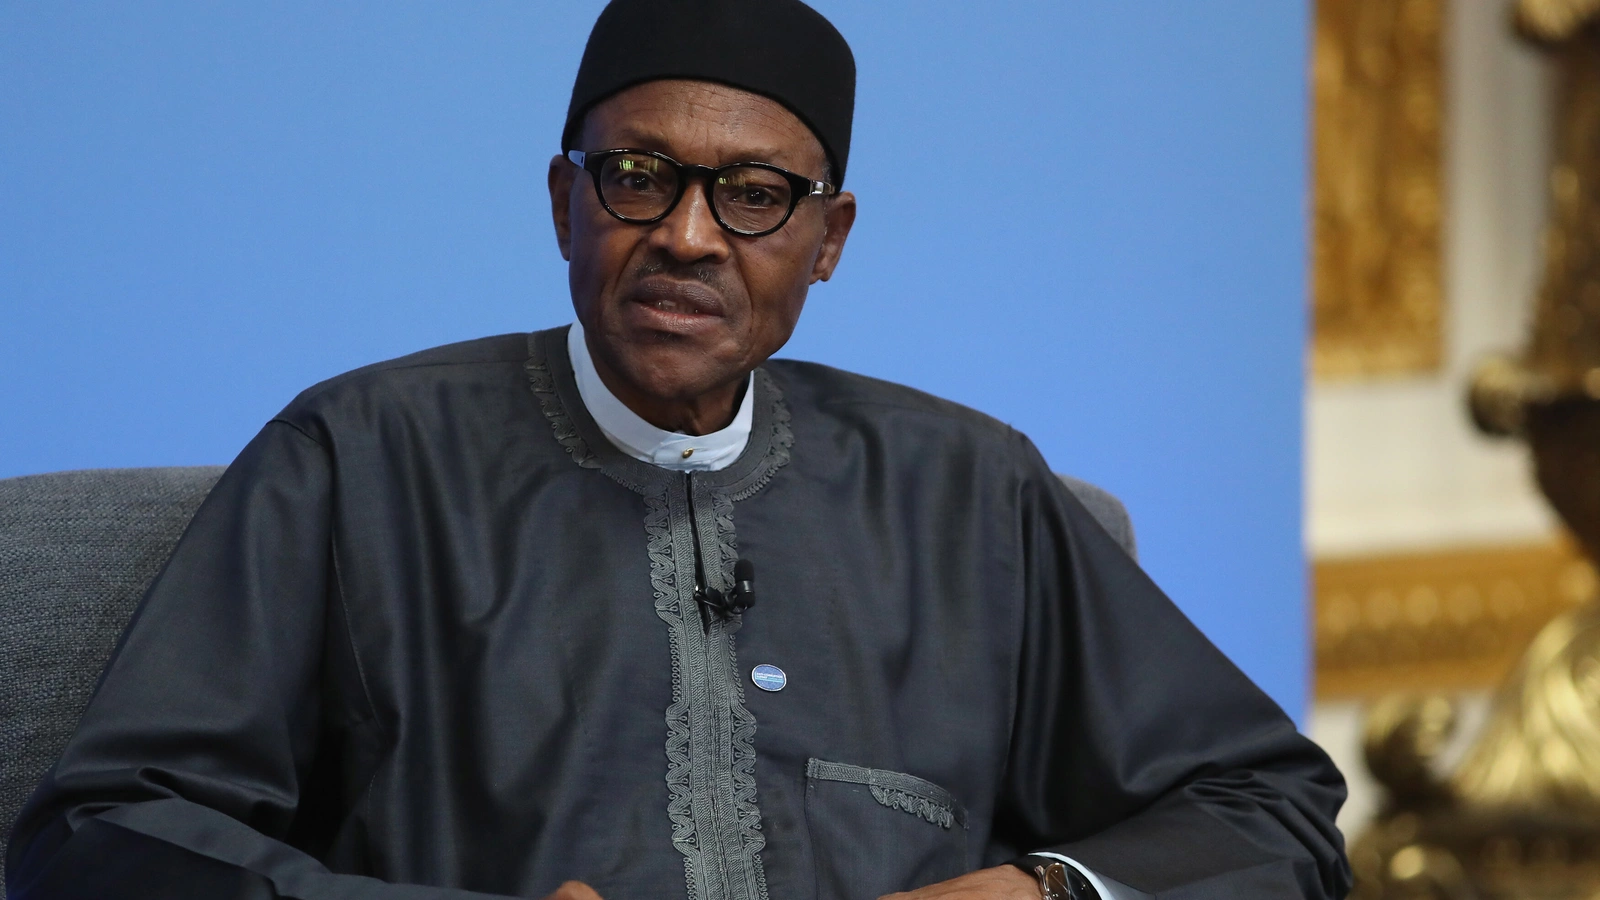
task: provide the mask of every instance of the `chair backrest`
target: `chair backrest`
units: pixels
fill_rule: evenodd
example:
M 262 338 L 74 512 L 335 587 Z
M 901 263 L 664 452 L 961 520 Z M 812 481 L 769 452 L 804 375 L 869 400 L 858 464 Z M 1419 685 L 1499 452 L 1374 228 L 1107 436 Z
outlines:
M 187 523 L 222 472 L 222 467 L 89 470 L 0 479 L 0 848 L 4 848 L 19 809 L 64 747 L 135 605 L 170 554 Z
M 1114 495 L 1090 483 L 1064 475 L 1056 475 L 1119 545 L 1137 561 L 1137 543 L 1130 516 L 1122 502 Z
M 68 741 L 108 658 L 139 599 L 166 560 L 190 519 L 224 469 L 220 466 L 73 471 L 0 480 L 0 702 L 0 848 L 4 848 L 19 809 Z M 1134 553 L 1133 534 L 1127 513 L 1115 497 L 1090 484 L 1062 476 L 1062 480 L 1130 554 Z

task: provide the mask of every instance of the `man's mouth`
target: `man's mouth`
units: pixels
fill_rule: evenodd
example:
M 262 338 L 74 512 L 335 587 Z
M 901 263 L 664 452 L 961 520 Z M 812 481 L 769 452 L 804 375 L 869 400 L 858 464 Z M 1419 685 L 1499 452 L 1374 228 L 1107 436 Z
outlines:
M 708 314 L 702 307 L 671 298 L 655 297 L 657 298 L 643 298 L 638 301 L 659 311 L 690 315 L 704 315 Z
M 632 302 L 669 316 L 698 317 L 722 317 L 725 312 L 722 300 L 710 288 L 694 283 L 656 281 L 642 285 L 632 292 L 628 299 Z

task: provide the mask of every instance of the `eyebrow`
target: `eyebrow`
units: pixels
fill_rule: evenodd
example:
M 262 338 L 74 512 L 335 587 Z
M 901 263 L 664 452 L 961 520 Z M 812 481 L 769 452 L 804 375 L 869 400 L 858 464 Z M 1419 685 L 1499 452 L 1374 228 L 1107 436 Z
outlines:
M 633 126 L 623 126 L 617 132 L 616 143 L 613 148 L 595 148 L 602 149 L 627 148 L 653 151 L 671 155 L 668 151 L 668 140 L 658 132 L 640 129 Z M 783 155 L 778 149 L 768 146 L 757 145 L 741 147 L 736 154 L 730 154 L 729 162 L 768 162 Z

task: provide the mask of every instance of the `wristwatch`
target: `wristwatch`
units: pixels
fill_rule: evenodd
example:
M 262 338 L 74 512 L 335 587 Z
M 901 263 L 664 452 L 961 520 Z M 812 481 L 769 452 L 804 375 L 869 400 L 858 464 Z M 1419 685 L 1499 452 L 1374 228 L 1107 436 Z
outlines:
M 1100 895 L 1091 883 L 1074 867 L 1051 857 L 1029 855 L 1016 860 L 1012 864 L 1038 879 L 1042 900 L 1101 900 Z

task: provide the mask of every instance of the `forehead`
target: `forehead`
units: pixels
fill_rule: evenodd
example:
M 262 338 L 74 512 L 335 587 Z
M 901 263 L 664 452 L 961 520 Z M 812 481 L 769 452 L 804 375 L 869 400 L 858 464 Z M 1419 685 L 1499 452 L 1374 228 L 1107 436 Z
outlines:
M 825 153 L 813 132 L 786 106 L 762 95 L 712 82 L 671 79 L 651 81 L 625 89 L 597 104 L 587 115 L 581 134 L 582 149 L 596 150 L 623 147 L 660 151 L 684 162 L 715 165 L 738 161 L 763 161 L 798 170 L 815 170 L 825 162 Z

